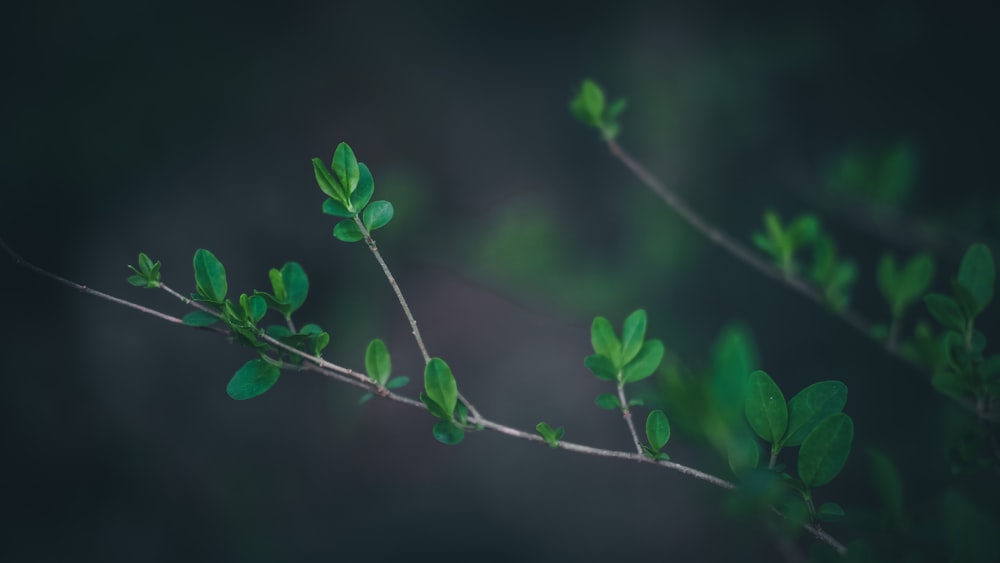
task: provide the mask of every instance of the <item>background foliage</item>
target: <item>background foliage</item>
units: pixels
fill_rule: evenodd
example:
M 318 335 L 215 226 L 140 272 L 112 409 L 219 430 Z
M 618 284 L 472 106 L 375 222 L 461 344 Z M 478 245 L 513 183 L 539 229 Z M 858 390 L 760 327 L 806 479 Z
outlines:
M 123 283 L 124 265 L 146 250 L 183 288 L 194 248 L 212 248 L 233 278 L 266 288 L 268 269 L 295 260 L 309 272 L 313 296 L 298 316 L 331 329 L 330 355 L 363 368 L 367 341 L 382 337 L 393 352 L 393 375 L 420 375 L 420 357 L 370 255 L 331 239 L 308 159 L 346 138 L 376 171 L 379 194 L 396 205 L 396 217 L 378 236 L 435 353 L 447 359 L 469 397 L 498 420 L 529 430 L 542 418 L 572 437 L 607 447 L 627 447 L 629 437 L 616 412 L 593 408 L 593 397 L 607 390 L 578 360 L 591 352 L 587 328 L 596 313 L 619 321 L 641 306 L 679 366 L 709 366 L 716 337 L 735 320 L 752 331 L 760 366 L 790 395 L 811 382 L 838 378 L 852 389 L 847 411 L 855 419 L 855 454 L 828 492 L 846 508 L 877 506 L 866 449 L 883 475 L 892 472 L 883 455 L 904 471 L 897 518 L 996 500 L 997 489 L 971 477 L 939 507 L 919 494 L 951 477 L 946 448 L 962 419 L 920 378 L 822 310 L 758 275 L 701 239 L 635 181 L 565 109 L 580 76 L 593 76 L 630 102 L 621 119 L 623 142 L 724 230 L 748 242 L 769 207 L 786 219 L 811 210 L 860 270 L 853 303 L 868 312 L 885 310 L 875 277 L 883 249 L 905 260 L 922 250 L 938 257 L 935 290 L 944 294 L 963 250 L 975 239 L 996 245 L 1000 212 L 991 168 L 998 84 L 988 72 L 998 46 L 986 15 L 898 2 L 758 12 L 716 1 L 689 8 L 618 2 L 615 11 L 546 10 L 508 2 L 430 10 L 403 2 L 275 5 L 107 2 L 98 6 L 21 4 L 2 22 L 6 75 L 1 159 L 6 187 L 0 196 L 1 233 L 26 257 L 80 282 L 132 298 L 150 296 Z M 310 377 L 287 377 L 267 396 L 239 404 L 225 395 L 225 383 L 246 357 L 240 349 L 54 287 L 3 262 L 0 271 L 8 311 L 2 334 L 5 517 L 0 552 L 4 560 L 266 560 L 343 555 L 358 560 L 398 559 L 434 547 L 433 533 L 443 520 L 453 527 L 457 550 L 502 561 L 672 553 L 678 560 L 729 560 L 754 551 L 773 559 L 776 547 L 760 526 L 720 511 L 722 492 L 661 471 L 575 456 L 482 433 L 449 450 L 426 433 L 426 415 L 375 401 L 359 409 L 357 392 Z M 667 445 L 671 457 L 723 473 L 726 463 L 676 436 Z M 988 336 L 998 335 L 996 310 L 988 310 L 975 325 Z M 939 531 L 960 543 L 970 524 Z M 153 306 L 174 307 L 166 296 L 153 296 Z

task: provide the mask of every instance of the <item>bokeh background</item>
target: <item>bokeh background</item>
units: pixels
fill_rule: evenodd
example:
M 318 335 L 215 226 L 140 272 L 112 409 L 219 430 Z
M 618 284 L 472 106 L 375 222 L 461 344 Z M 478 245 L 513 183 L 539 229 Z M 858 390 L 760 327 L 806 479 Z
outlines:
M 488 417 L 528 430 L 541 420 L 567 427 L 567 439 L 627 451 L 630 441 L 620 417 L 591 403 L 606 388 L 581 365 L 589 350 L 589 322 L 598 313 L 619 323 L 637 306 L 650 311 L 650 328 L 686 367 L 705 366 L 720 329 L 737 320 L 753 332 L 761 364 L 790 395 L 810 382 L 837 377 L 852 389 L 847 409 L 859 428 L 854 457 L 824 496 L 859 511 L 873 502 L 864 447 L 882 447 L 904 468 L 912 490 L 944 478 L 947 410 L 927 382 L 821 308 L 764 278 L 698 236 L 611 158 L 596 133 L 571 120 L 566 103 L 585 76 L 629 100 L 621 142 L 715 224 L 747 242 L 768 207 L 788 216 L 813 211 L 861 270 L 853 304 L 876 320 L 888 316 L 873 279 L 878 256 L 929 250 L 940 260 L 935 288 L 945 290 L 965 246 L 978 239 L 996 246 L 1000 210 L 993 171 L 998 117 L 997 37 L 990 13 L 910 2 L 804 3 L 778 9 L 727 2 L 617 2 L 602 6 L 511 2 L 433 3 L 376 1 L 350 3 L 104 2 L 20 3 L 4 8 L 0 235 L 29 260 L 81 283 L 179 315 L 186 310 L 165 295 L 128 286 L 126 268 L 141 250 L 163 263 L 164 281 L 182 291 L 192 290 L 191 254 L 208 247 L 226 264 L 232 292 L 266 289 L 268 269 L 296 259 L 310 275 L 313 290 L 299 320 L 318 322 L 334 336 L 327 357 L 360 369 L 367 340 L 381 336 L 392 350 L 395 372 L 420 380 L 420 357 L 387 284 L 364 247 L 334 241 L 309 161 L 347 140 L 375 175 L 376 195 L 396 204 L 396 219 L 376 234 L 420 322 L 431 353 L 448 359 L 463 390 Z M 729 514 L 722 491 L 672 472 L 572 454 L 483 432 L 450 449 L 431 439 L 432 418 L 412 408 L 376 401 L 358 407 L 359 391 L 311 375 L 288 374 L 265 396 L 238 404 L 224 393 L 229 376 L 252 354 L 215 336 L 174 326 L 80 294 L 0 260 L 4 310 L 0 358 L 3 471 L 0 558 L 5 561 L 385 561 L 465 558 L 476 561 L 626 560 L 645 556 L 682 561 L 776 560 L 781 552 L 765 524 Z M 905 180 L 839 189 L 832 180 L 848 154 L 875 159 L 894 150 L 906 151 Z M 727 476 L 727 467 L 713 452 L 678 435 L 668 448 L 674 459 Z

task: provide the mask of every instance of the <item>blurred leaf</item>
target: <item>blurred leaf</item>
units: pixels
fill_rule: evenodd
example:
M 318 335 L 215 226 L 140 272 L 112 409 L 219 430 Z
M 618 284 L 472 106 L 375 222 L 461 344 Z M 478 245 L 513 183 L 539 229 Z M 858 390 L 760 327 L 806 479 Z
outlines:
M 399 376 L 389 380 L 385 385 L 387 389 L 394 389 L 401 388 L 409 384 L 410 380 L 408 376 Z
M 217 304 L 222 303 L 225 298 L 228 286 L 224 267 L 218 259 L 209 251 L 205 249 L 198 249 L 193 258 L 197 292 L 209 301 Z
M 279 368 L 261 359 L 255 359 L 249 361 L 234 374 L 227 386 L 227 395 L 236 400 L 244 400 L 259 396 L 269 390 L 277 381 L 280 375 Z
M 752 429 L 763 439 L 773 444 L 778 444 L 785 433 L 788 422 L 788 413 L 784 397 L 780 389 L 767 373 L 757 370 L 750 374 L 745 407 L 747 419 Z
M 966 319 L 958 303 L 950 297 L 942 294 L 934 293 L 924 295 L 924 301 L 930 314 L 934 318 L 945 327 L 956 331 L 960 333 L 964 333 L 966 329 Z
M 817 519 L 824 522 L 838 522 L 843 520 L 845 516 L 845 513 L 843 509 L 838 503 L 828 502 L 821 505 L 818 509 L 816 515 Z
M 789 413 L 787 434 L 780 444 L 784 446 L 799 446 L 809 433 L 821 422 L 831 415 L 843 410 L 846 404 L 848 388 L 841 381 L 823 381 L 808 386 L 793 397 L 788 403 Z
M 830 482 L 843 468 L 849 455 L 854 433 L 853 422 L 849 416 L 843 413 L 835 413 L 824 420 L 803 440 L 798 457 L 798 472 L 800 478 L 810 489 Z
M 595 398 L 595 404 L 602 409 L 611 410 L 616 410 L 622 408 L 619 398 L 615 395 L 611 393 L 602 393 Z
M 664 345 L 660 340 L 655 339 L 644 342 L 637 356 L 623 368 L 622 375 L 622 381 L 626 383 L 636 382 L 646 378 L 653 374 L 659 366 L 664 356 Z
M 201 310 L 191 312 L 185 315 L 182 320 L 184 324 L 197 327 L 203 327 L 213 325 L 222 321 L 217 316 Z
M 734 441 L 727 452 L 727 458 L 730 469 L 737 475 L 742 475 L 748 471 L 756 469 L 760 462 L 760 448 L 756 440 L 751 439 L 740 441 Z
M 602 117 L 604 110 L 605 100 L 603 92 L 597 84 L 591 80 L 584 80 L 578 93 L 570 102 L 570 109 L 572 113 L 577 119 L 585 124 L 599 128 L 602 123 Z
M 443 420 L 436 423 L 433 428 L 433 434 L 436 440 L 446 445 L 454 445 L 460 443 L 464 437 L 464 430 L 453 422 Z
M 898 468 L 884 451 L 874 448 L 869 448 L 868 452 L 873 484 L 875 489 L 882 501 L 883 506 L 894 528 L 902 530 L 904 521 L 902 480 Z
M 975 316 L 982 312 L 992 300 L 995 282 L 995 268 L 992 255 L 988 247 L 981 243 L 974 243 L 966 252 L 961 262 L 957 281 L 970 292 L 977 308 L 969 316 Z

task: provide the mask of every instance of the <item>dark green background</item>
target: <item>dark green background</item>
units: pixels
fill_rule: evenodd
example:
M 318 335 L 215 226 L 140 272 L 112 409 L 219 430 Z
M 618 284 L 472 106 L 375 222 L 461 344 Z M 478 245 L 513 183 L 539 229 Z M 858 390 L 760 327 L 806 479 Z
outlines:
M 265 287 L 267 269 L 297 259 L 311 276 L 313 291 L 299 322 L 318 321 L 334 336 L 328 358 L 360 369 L 366 341 L 381 336 L 394 354 L 395 372 L 420 379 L 419 355 L 390 292 L 365 247 L 335 242 L 309 162 L 346 140 L 375 173 L 376 195 L 395 202 L 397 218 L 379 234 L 381 247 L 409 297 L 432 353 L 448 359 L 465 394 L 490 418 L 528 430 L 541 420 L 567 427 L 566 439 L 629 450 L 629 437 L 618 416 L 591 405 L 604 387 L 583 368 L 590 318 L 601 313 L 618 324 L 635 307 L 650 311 L 650 331 L 690 366 L 707 365 L 710 344 L 725 322 L 742 319 L 755 333 L 762 365 L 790 395 L 812 381 L 835 378 L 847 382 L 859 439 L 844 474 L 820 494 L 859 511 L 873 502 L 863 447 L 882 446 L 904 467 L 914 490 L 946 475 L 942 403 L 925 381 L 813 304 L 759 275 L 699 237 L 610 157 L 595 133 L 571 121 L 566 104 L 582 77 L 592 77 L 630 101 L 621 141 L 714 223 L 747 242 L 765 208 L 815 212 L 862 271 L 855 304 L 876 319 L 888 314 L 873 284 L 876 259 L 886 249 L 903 256 L 927 247 L 941 258 L 935 287 L 942 291 L 969 241 L 995 242 L 1000 215 L 994 181 L 998 93 L 995 22 L 988 12 L 901 2 L 763 9 L 717 2 L 554 6 L 509 2 L 438 4 L 376 1 L 351 3 L 25 3 L 5 8 L 0 41 L 3 45 L 0 234 L 29 260 L 82 283 L 180 315 L 185 310 L 164 295 L 132 288 L 123 281 L 140 250 L 163 262 L 164 281 L 180 291 L 192 290 L 190 258 L 197 247 L 210 248 L 228 267 L 231 292 Z M 5 314 L 2 331 L 3 518 L 0 557 L 6 561 L 360 561 L 432 559 L 489 561 L 620 560 L 647 555 L 684 562 L 778 557 L 765 526 L 726 515 L 720 490 L 671 472 L 570 454 L 484 432 L 451 449 L 432 441 L 430 416 L 377 400 L 359 409 L 356 390 L 309 375 L 287 374 L 265 397 L 238 404 L 224 394 L 228 376 L 252 355 L 216 337 L 180 328 L 74 292 L 0 261 Z M 919 181 L 902 211 L 935 233 L 885 240 L 882 225 L 824 197 L 823 167 L 846 147 L 877 150 L 907 142 L 919 153 Z M 717 458 L 679 437 L 667 449 L 676 460 L 727 475 Z

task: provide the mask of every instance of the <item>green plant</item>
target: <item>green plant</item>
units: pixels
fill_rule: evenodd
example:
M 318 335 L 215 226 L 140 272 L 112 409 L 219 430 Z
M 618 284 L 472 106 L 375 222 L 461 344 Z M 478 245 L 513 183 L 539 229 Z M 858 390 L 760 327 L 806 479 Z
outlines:
M 360 403 L 379 397 L 425 410 L 435 419 L 430 434 L 442 444 L 457 445 L 470 433 L 492 430 L 508 436 L 589 455 L 627 460 L 670 469 L 735 492 L 736 504 L 765 519 L 778 515 L 779 528 L 793 532 L 806 529 L 823 546 L 813 555 L 824 558 L 823 548 L 859 561 L 872 548 L 864 542 L 847 547 L 822 528 L 822 524 L 843 521 L 850 516 L 837 502 L 816 503 L 815 492 L 840 474 L 851 454 L 855 433 L 854 420 L 846 413 L 847 385 L 837 380 L 814 382 L 787 400 L 779 384 L 767 373 L 754 367 L 752 346 L 738 328 L 722 333 L 709 377 L 698 379 L 686 374 L 660 339 L 647 338 L 648 313 L 640 308 L 625 318 L 620 335 L 606 317 L 594 317 L 590 337 L 594 353 L 582 361 L 594 376 L 616 387 L 594 399 L 599 408 L 621 412 L 636 451 L 611 450 L 565 441 L 566 429 L 539 422 L 532 433 L 496 422 L 482 415 L 460 391 L 459 379 L 443 359 L 430 356 L 410 307 L 371 233 L 391 223 L 395 210 L 389 201 L 374 200 L 374 175 L 346 143 L 339 143 L 330 163 L 312 159 L 316 181 L 326 197 L 321 211 L 340 219 L 333 228 L 334 238 L 347 243 L 363 241 L 379 265 L 409 323 L 424 362 L 423 388 L 419 400 L 400 394 L 410 380 L 405 376 L 392 377 L 392 359 L 384 340 L 372 339 L 364 353 L 364 373 L 327 360 L 323 355 L 331 335 L 317 324 L 296 325 L 294 317 L 309 295 L 309 279 L 301 265 L 293 261 L 268 271 L 270 289 L 229 299 L 229 282 L 224 264 L 209 250 L 197 249 L 193 259 L 195 291 L 188 297 L 165 284 L 160 265 L 141 252 L 127 282 L 138 287 L 162 290 L 195 309 L 180 319 L 82 286 L 25 262 L 0 240 L 8 254 L 31 270 L 77 289 L 171 322 L 222 334 L 251 350 L 253 357 L 236 370 L 225 389 L 234 400 L 248 400 L 272 390 L 284 371 L 313 371 L 364 390 Z M 985 356 L 986 337 L 975 328 L 975 320 L 991 302 L 995 277 L 993 258 L 986 245 L 973 245 L 963 258 L 951 295 L 925 294 L 933 278 L 933 262 L 921 254 L 898 270 L 892 257 L 883 258 L 878 267 L 878 285 L 889 306 L 892 327 L 887 330 L 869 322 L 850 307 L 850 291 L 859 274 L 854 262 L 839 257 L 832 239 L 812 214 L 801 215 L 785 226 L 775 212 L 764 213 L 765 231 L 751 236 L 764 258 L 704 220 L 617 144 L 624 99 L 607 105 L 603 91 L 593 81 L 585 81 L 569 108 L 581 122 L 598 130 L 614 156 L 696 229 L 751 267 L 810 298 L 903 361 L 930 373 L 934 387 L 972 413 L 978 426 L 979 449 L 965 447 L 963 460 L 982 467 L 995 466 L 996 403 L 1000 387 L 1000 356 Z M 726 460 L 736 479 L 731 481 L 673 460 L 666 450 L 674 425 L 704 439 Z M 869 453 L 876 485 L 898 530 L 904 527 L 899 473 L 885 453 Z M 643 442 L 632 415 L 647 402 L 625 392 L 655 375 L 666 397 L 661 408 L 647 408 Z M 922 296 L 931 316 L 945 328 L 939 337 L 925 325 L 917 325 L 914 340 L 899 342 L 904 312 Z M 947 497 L 950 513 L 978 521 L 961 497 Z M 811 266 L 799 262 L 804 251 L 812 252 Z

